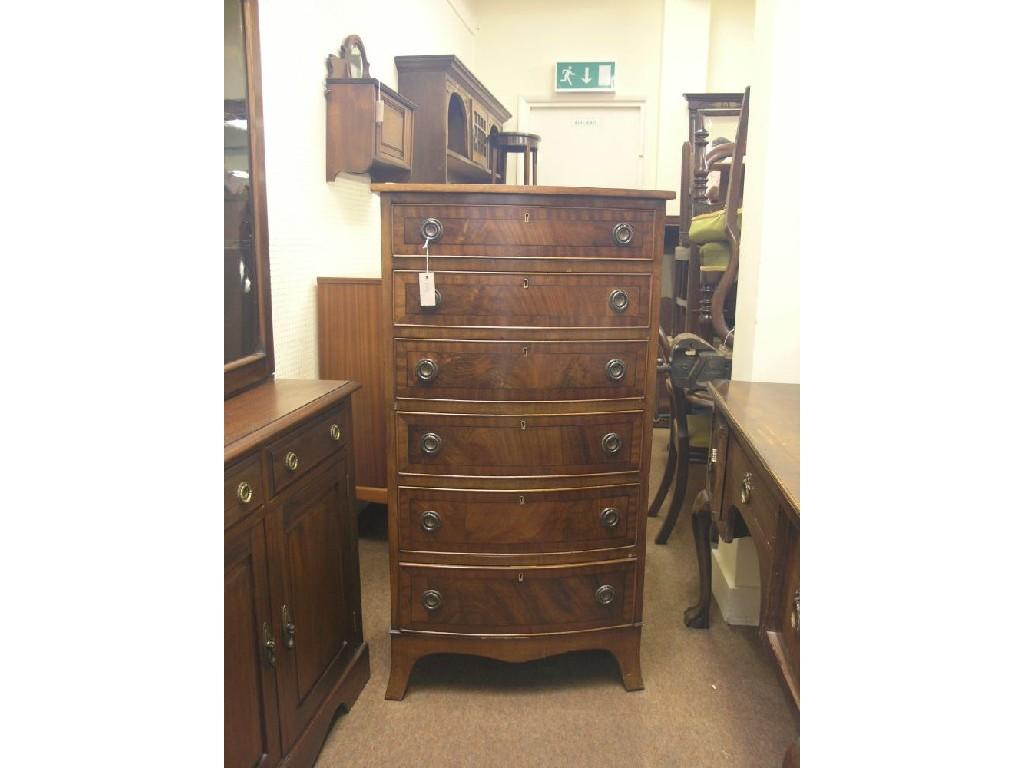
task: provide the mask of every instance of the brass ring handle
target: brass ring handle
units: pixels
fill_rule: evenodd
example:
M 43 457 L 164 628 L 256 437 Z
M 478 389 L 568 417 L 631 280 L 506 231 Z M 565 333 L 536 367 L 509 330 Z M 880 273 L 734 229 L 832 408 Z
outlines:
M 297 454 L 293 451 L 289 451 L 285 456 L 284 461 L 286 467 L 291 471 L 297 470 L 299 463 Z
M 603 526 L 610 529 L 616 528 L 619 522 L 619 513 L 617 509 L 613 507 L 605 507 L 600 514 L 600 521 Z
M 617 313 L 622 313 L 629 307 L 629 298 L 625 291 L 621 289 L 615 289 L 610 292 L 608 302 L 611 309 Z
M 604 435 L 601 442 L 602 450 L 608 455 L 614 455 L 620 452 L 623 446 L 623 442 L 621 438 L 617 433 L 612 432 Z
M 598 588 L 595 593 L 595 599 L 599 606 L 609 606 L 615 601 L 616 594 L 614 587 L 610 585 L 606 584 Z
M 247 504 L 251 502 L 254 495 L 253 487 L 247 481 L 241 481 L 238 486 L 236 491 L 238 499 L 244 504 Z
M 753 477 L 751 472 L 746 472 L 742 480 L 741 487 L 741 502 L 745 504 L 750 503 L 752 492 L 752 481 Z
M 439 289 L 435 288 L 434 291 L 434 306 L 426 307 L 421 305 L 421 309 L 428 311 L 437 309 L 441 306 L 442 302 L 442 295 Z
M 429 432 L 422 435 L 421 440 L 421 448 L 423 452 L 429 455 L 437 454 L 440 450 L 442 445 L 442 439 L 437 433 Z
M 442 597 L 439 591 L 431 589 L 423 592 L 421 600 L 421 603 L 427 611 L 436 611 L 442 606 Z
M 437 531 L 441 526 L 441 520 L 440 515 L 435 511 L 429 510 L 423 512 L 421 516 L 421 526 L 427 533 Z
M 626 371 L 626 365 L 624 361 L 620 359 L 611 359 L 606 364 L 605 369 L 606 377 L 612 381 L 620 381 L 624 378 Z
M 335 441 L 340 441 L 341 437 L 341 430 L 339 424 L 331 424 L 329 430 L 330 437 Z
M 634 234 L 634 229 L 632 225 L 628 223 L 617 223 L 613 228 L 613 238 L 616 245 L 621 246 L 627 245 L 632 241 Z
M 415 369 L 415 373 L 418 380 L 425 383 L 433 381 L 436 377 L 439 370 L 439 366 L 433 359 L 427 358 L 422 358 L 416 364 Z
M 424 220 L 421 225 L 421 234 L 425 240 L 431 242 L 440 240 L 443 235 L 443 224 L 436 218 L 431 217 Z

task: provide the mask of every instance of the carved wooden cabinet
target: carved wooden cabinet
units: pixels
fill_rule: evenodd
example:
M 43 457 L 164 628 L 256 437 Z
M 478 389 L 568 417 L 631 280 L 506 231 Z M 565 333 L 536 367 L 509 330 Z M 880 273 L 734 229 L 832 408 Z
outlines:
M 379 81 L 371 78 L 350 79 L 329 77 L 326 81 L 325 93 L 326 105 L 326 181 L 333 181 L 338 173 L 369 174 L 373 181 L 387 181 L 408 180 L 412 168 L 415 104 Z M 378 95 L 382 104 L 381 122 L 375 122 Z
M 388 420 L 389 535 L 392 595 L 391 672 L 386 698 L 402 699 L 413 664 L 427 654 L 456 651 L 518 662 L 574 650 L 605 649 L 616 655 L 627 690 L 643 687 L 639 664 L 648 474 L 655 401 L 656 318 L 665 201 L 673 192 L 489 185 L 384 185 L 371 187 L 381 193 Z M 434 306 L 421 306 L 418 274 L 425 269 L 423 240 L 430 239 L 430 266 L 435 282 Z
M 410 182 L 461 183 L 489 182 L 491 177 L 490 136 L 501 131 L 503 125 L 511 116 L 507 110 L 456 56 L 450 55 L 395 56 L 399 92 L 417 105 L 417 128 L 414 140 L 414 159 Z
M 269 768 L 285 758 L 290 766 L 312 766 L 338 707 L 351 707 L 369 676 L 368 651 L 362 635 L 356 513 L 354 502 L 350 396 L 359 386 L 351 382 L 278 380 L 265 383 L 225 401 L 225 765 Z

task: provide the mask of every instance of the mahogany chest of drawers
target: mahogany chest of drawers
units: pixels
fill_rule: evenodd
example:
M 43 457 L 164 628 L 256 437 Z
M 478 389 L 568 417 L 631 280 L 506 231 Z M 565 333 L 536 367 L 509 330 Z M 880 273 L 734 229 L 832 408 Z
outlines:
M 470 653 L 514 662 L 577 650 L 602 648 L 616 655 L 626 689 L 643 688 L 639 662 L 648 477 L 653 418 L 659 277 L 665 202 L 673 192 L 530 186 L 383 184 L 371 187 L 382 196 L 382 246 L 386 343 L 385 389 L 388 406 L 388 480 L 392 615 L 389 699 L 402 699 L 415 661 L 432 653 Z M 434 276 L 434 306 L 421 306 L 419 274 L 428 268 L 424 242 L 429 240 L 429 268 Z

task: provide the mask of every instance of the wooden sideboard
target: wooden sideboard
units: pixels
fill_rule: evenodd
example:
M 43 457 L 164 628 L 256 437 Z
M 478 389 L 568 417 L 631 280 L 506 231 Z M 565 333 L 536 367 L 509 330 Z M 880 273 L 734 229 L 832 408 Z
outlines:
M 360 385 L 344 381 L 270 380 L 225 401 L 225 554 L 224 563 L 225 767 L 312 766 L 339 707 L 351 707 L 370 676 L 368 653 L 362 630 L 357 524 L 353 493 L 353 472 L 351 395 Z
M 389 535 L 392 597 L 391 672 L 386 698 L 402 699 L 415 661 L 432 653 L 466 653 L 518 662 L 581 649 L 605 649 L 616 655 L 627 690 L 643 688 L 639 662 L 648 478 L 654 411 L 658 304 L 665 201 L 673 192 L 528 186 L 385 184 L 370 187 L 382 195 L 384 302 L 388 319 L 385 375 L 388 410 Z M 423 240 L 433 234 L 429 263 L 435 279 L 435 306 L 421 306 L 418 275 L 425 267 Z
M 714 524 L 722 540 L 729 542 L 737 535 L 750 535 L 758 553 L 761 582 L 759 633 L 768 646 L 795 705 L 799 708 L 800 607 L 799 596 L 800 483 L 799 456 L 799 384 L 790 384 L 719 381 L 708 386 L 714 402 L 712 429 L 712 449 L 708 464 L 707 487 L 695 500 L 693 522 L 700 578 L 700 601 L 684 614 L 689 627 L 707 628 L 711 596 L 710 555 L 710 526 Z

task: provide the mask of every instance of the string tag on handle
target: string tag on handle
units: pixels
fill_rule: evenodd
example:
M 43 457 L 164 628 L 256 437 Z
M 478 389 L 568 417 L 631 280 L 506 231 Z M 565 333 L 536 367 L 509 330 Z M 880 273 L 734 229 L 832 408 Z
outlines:
M 423 249 L 425 250 L 426 260 L 425 271 L 419 274 L 419 283 L 420 307 L 436 307 L 436 299 L 434 283 L 434 276 L 429 267 L 429 239 L 425 239 Z

